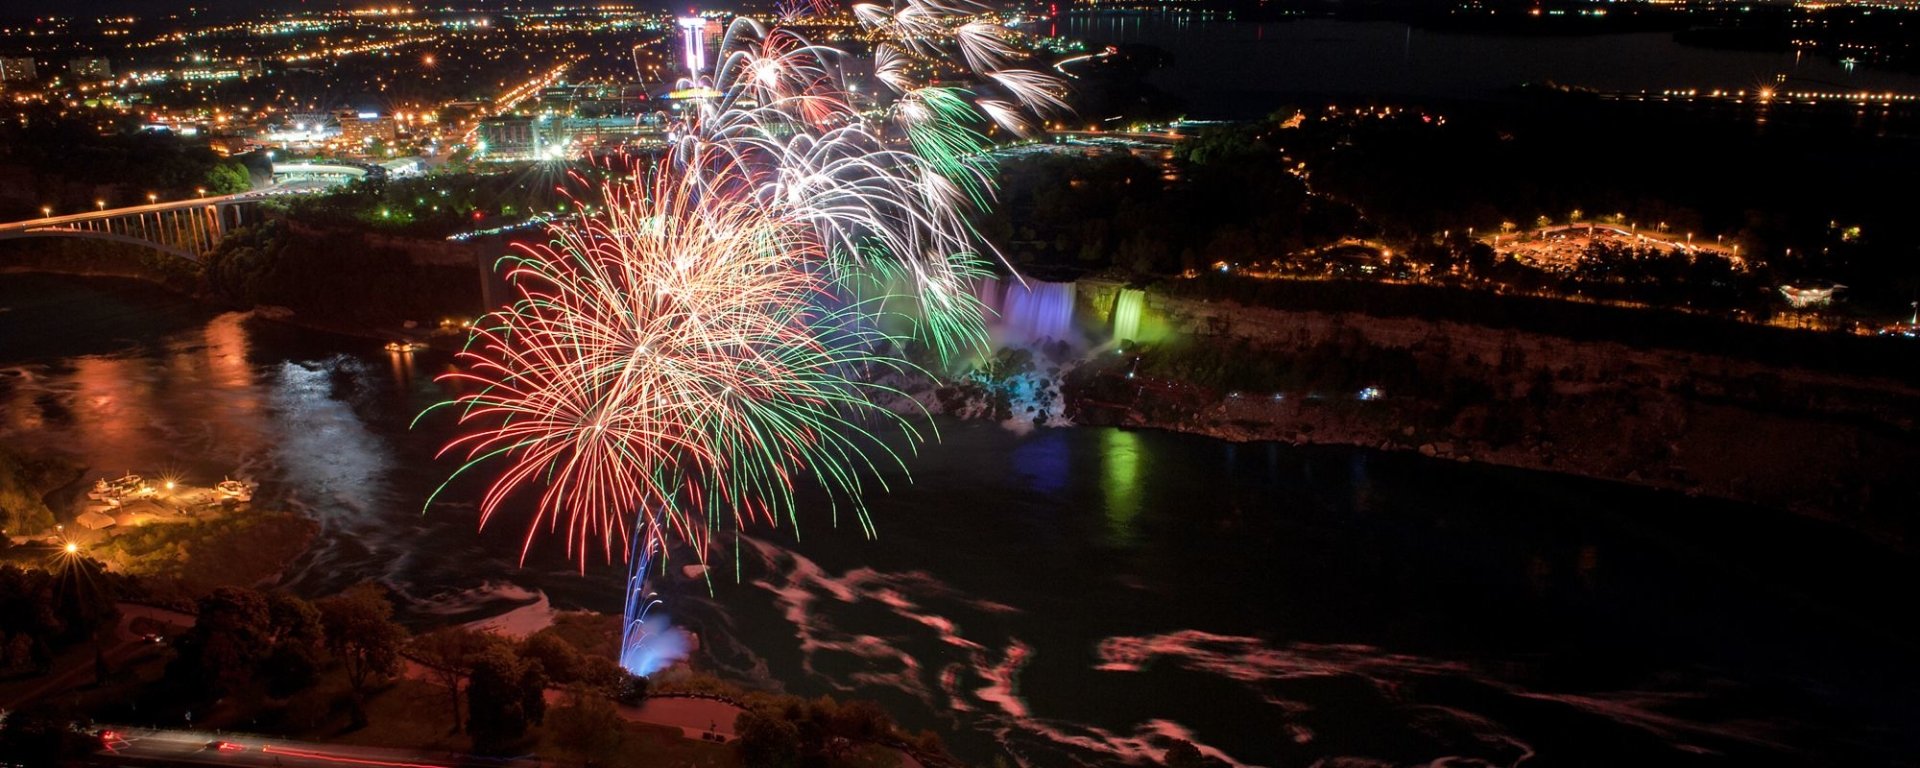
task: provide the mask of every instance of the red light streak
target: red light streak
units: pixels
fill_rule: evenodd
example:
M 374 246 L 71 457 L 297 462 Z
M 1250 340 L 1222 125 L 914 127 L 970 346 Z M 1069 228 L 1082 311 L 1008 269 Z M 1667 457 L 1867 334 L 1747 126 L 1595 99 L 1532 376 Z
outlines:
M 268 744 L 261 749 L 265 753 L 271 753 L 301 758 L 322 760 L 332 762 L 390 768 L 445 768 L 445 765 L 384 761 L 343 756 L 305 750 L 278 748 Z

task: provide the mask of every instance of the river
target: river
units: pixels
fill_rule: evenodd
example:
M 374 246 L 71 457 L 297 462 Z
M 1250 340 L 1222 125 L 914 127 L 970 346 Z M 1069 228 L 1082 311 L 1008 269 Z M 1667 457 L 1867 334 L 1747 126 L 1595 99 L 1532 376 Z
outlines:
M 910 459 L 913 479 L 869 500 L 880 536 L 872 541 L 809 502 L 801 536 L 761 530 L 708 586 L 690 579 L 664 585 L 674 619 L 704 638 L 696 664 L 726 676 L 806 695 L 833 693 L 879 699 L 908 726 L 936 728 L 970 762 L 1006 755 L 1044 766 L 1156 758 L 1170 736 L 1188 738 L 1239 764 L 1278 766 L 1346 756 L 1348 765 L 1883 763 L 1915 754 L 1917 656 L 1894 619 L 1914 604 L 1915 562 L 1832 526 L 1769 511 L 1583 480 L 1365 450 L 1240 444 L 1149 430 L 1047 429 L 1020 436 L 991 424 L 940 422 L 941 439 Z M 232 471 L 261 482 L 260 503 L 301 510 L 324 526 L 312 550 L 289 568 L 283 586 L 314 596 L 369 578 L 394 589 L 405 619 L 420 626 L 492 615 L 544 599 L 558 607 L 618 611 L 620 567 L 594 563 L 583 576 L 551 543 L 537 543 L 523 568 L 514 524 L 477 532 L 468 488 L 423 511 L 422 501 L 453 466 L 432 456 L 449 426 L 408 422 L 441 394 L 430 377 L 448 362 L 435 352 L 403 365 L 371 343 L 204 308 L 133 282 L 8 273 L 0 276 L 0 441 L 77 452 L 97 475 L 176 473 L 204 483 Z
M 1200 20 L 1174 15 L 1071 14 L 1041 30 L 1099 44 L 1145 43 L 1172 53 L 1173 64 L 1152 74 L 1151 82 L 1185 102 L 1193 118 L 1244 119 L 1262 116 L 1301 96 L 1352 96 L 1394 99 L 1488 99 L 1521 84 L 1550 82 L 1605 91 L 1684 89 L 1755 90 L 1764 86 L 1793 91 L 1920 93 L 1920 76 L 1837 64 L 1825 58 L 1795 54 L 1711 49 L 1680 45 L 1667 32 L 1570 36 L 1481 35 L 1416 29 L 1400 22 L 1354 22 L 1319 19 L 1261 23 Z

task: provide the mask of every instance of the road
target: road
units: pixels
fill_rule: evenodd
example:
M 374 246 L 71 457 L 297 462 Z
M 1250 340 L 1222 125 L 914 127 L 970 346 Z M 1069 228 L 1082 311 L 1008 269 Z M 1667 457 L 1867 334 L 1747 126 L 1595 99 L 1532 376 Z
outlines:
M 262 768 L 352 768 L 358 765 L 384 768 L 539 768 L 547 764 L 537 760 L 489 758 L 416 750 L 330 745 L 245 735 L 217 735 L 194 731 L 109 728 L 102 733 L 103 747 L 89 761 L 95 765 L 129 766 L 174 765 L 247 766 Z
M 617 708 L 621 717 L 628 720 L 654 725 L 678 728 L 687 739 L 702 739 L 704 734 L 717 734 L 729 740 L 735 738 L 734 723 L 743 710 L 738 706 L 719 700 L 682 697 L 661 697 L 647 699 L 638 708 L 624 706 Z

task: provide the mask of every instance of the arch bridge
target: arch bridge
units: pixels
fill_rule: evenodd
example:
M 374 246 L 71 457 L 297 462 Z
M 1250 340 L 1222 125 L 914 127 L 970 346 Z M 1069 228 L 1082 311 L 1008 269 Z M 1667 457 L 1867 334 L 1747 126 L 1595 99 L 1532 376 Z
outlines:
M 144 247 L 196 262 L 217 248 L 229 232 L 252 219 L 251 207 L 263 198 L 256 192 L 95 211 L 0 224 L 0 240 L 40 237 L 62 237 L 126 243 Z

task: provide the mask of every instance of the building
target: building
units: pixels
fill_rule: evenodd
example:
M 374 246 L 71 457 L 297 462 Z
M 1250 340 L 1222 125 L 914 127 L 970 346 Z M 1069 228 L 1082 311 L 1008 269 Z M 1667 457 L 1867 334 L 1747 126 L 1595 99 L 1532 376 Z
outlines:
M 1845 285 L 1830 284 L 1802 286 L 1782 285 L 1777 289 L 1793 309 L 1817 309 L 1829 307 L 1836 301 L 1836 292 L 1846 289 Z
M 340 135 L 340 129 L 334 115 L 322 113 L 294 113 L 288 115 L 281 121 L 268 127 L 259 134 L 260 140 L 268 144 L 290 149 L 313 149 L 337 140 Z
M 478 124 L 477 156 L 493 159 L 523 159 L 531 157 L 538 152 L 534 118 L 529 117 L 505 116 L 485 119 Z
M 539 113 L 575 117 L 602 117 L 624 115 L 639 115 L 654 108 L 644 86 L 629 83 L 621 85 L 607 84 L 562 84 L 549 87 L 542 91 L 535 111 Z
M 378 142 L 390 144 L 398 137 L 398 128 L 396 120 L 390 115 L 382 115 L 376 112 L 343 112 L 338 114 L 337 121 L 340 132 L 340 140 L 348 152 L 360 151 Z
M 0 82 L 29 82 L 39 79 L 34 59 L 30 57 L 0 57 Z
M 109 59 L 102 57 L 77 57 L 70 60 L 69 65 L 69 71 L 76 80 L 87 81 L 109 80 L 113 77 Z
M 706 47 L 704 33 L 705 19 L 695 16 L 678 18 L 677 24 L 681 32 L 683 57 L 689 76 L 698 76 L 705 68 Z
M 231 63 L 197 63 L 177 69 L 174 74 L 179 79 L 185 81 L 211 81 L 237 79 L 249 79 L 260 76 L 263 72 L 261 64 L 258 60 L 239 60 Z
M 657 113 L 641 116 L 577 117 L 562 118 L 511 116 L 488 118 L 479 124 L 476 158 L 499 161 L 562 159 L 595 146 L 641 143 L 656 144 L 662 141 L 665 122 Z

